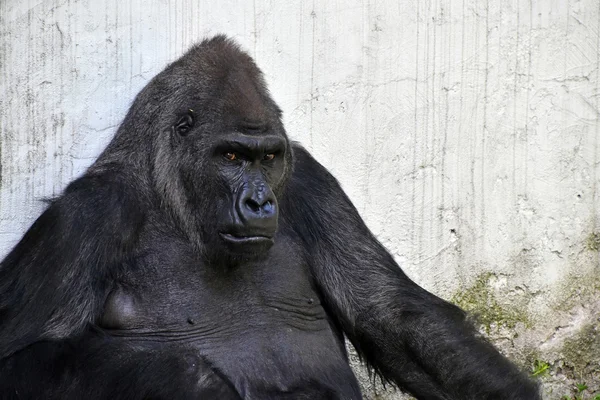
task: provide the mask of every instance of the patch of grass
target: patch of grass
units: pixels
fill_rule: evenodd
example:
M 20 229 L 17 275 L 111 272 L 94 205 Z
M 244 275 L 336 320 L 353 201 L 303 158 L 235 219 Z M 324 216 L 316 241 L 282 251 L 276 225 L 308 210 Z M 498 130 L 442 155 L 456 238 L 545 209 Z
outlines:
M 581 393 L 587 389 L 588 389 L 588 386 L 584 383 L 576 383 L 576 389 L 578 393 Z
M 537 377 L 541 377 L 547 375 L 550 365 L 546 362 L 542 360 L 536 359 L 533 366 L 532 371 L 532 376 Z
M 600 394 L 592 395 L 595 397 L 585 397 L 585 393 L 584 392 L 588 389 L 588 385 L 585 383 L 576 383 L 574 389 L 575 393 L 576 392 L 574 396 L 568 395 L 562 396 L 561 400 L 600 400 Z

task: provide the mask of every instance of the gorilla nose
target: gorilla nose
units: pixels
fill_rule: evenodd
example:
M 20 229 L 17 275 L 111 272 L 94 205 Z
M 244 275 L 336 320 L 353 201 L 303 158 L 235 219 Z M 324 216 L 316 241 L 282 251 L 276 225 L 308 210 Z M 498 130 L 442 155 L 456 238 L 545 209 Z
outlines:
M 257 187 L 250 187 L 243 191 L 238 203 L 238 210 L 240 218 L 249 231 L 258 230 L 270 235 L 274 234 L 277 227 L 277 204 L 276 199 L 270 188 L 262 186 Z

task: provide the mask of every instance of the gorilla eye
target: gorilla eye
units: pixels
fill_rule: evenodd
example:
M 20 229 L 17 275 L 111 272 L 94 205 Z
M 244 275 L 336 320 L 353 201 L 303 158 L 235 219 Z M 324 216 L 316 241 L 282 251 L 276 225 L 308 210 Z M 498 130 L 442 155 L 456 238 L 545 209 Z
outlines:
M 262 158 L 266 161 L 270 161 L 274 159 L 275 158 L 275 154 L 271 153 L 267 154 Z
M 184 136 L 188 134 L 191 130 L 194 125 L 195 120 L 191 110 L 187 113 L 187 114 L 180 118 L 175 125 L 175 129 L 180 135 Z
M 225 152 L 223 155 L 227 160 L 232 161 L 236 160 L 237 159 L 237 155 L 233 152 Z

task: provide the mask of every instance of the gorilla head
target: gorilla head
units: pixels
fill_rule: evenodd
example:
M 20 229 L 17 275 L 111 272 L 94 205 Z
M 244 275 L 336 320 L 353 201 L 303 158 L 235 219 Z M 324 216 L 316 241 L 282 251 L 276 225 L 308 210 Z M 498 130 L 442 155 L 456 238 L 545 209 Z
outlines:
M 139 95 L 106 154 L 115 154 L 115 146 L 143 146 L 151 140 L 151 149 L 149 159 L 151 176 L 147 177 L 160 195 L 160 201 L 208 259 L 214 261 L 233 258 L 248 259 L 264 255 L 273 243 L 278 224 L 278 198 L 291 171 L 292 157 L 290 145 L 281 121 L 281 112 L 269 95 L 261 73 L 251 58 L 234 43 L 221 35 L 193 47 L 186 55 L 169 66 L 151 81 Z M 131 139 L 131 132 L 135 132 L 136 137 Z

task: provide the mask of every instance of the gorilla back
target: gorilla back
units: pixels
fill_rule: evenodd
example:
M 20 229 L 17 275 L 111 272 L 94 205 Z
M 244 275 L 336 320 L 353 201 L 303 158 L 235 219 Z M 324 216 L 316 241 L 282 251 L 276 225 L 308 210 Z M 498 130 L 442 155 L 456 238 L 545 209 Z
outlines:
M 362 396 L 348 363 L 344 345 L 344 333 L 378 374 L 421 399 L 538 399 L 537 386 L 476 333 L 461 310 L 427 292 L 407 278 L 389 254 L 371 234 L 335 179 L 300 146 L 290 143 L 281 122 L 281 112 L 268 93 L 261 74 L 251 58 L 227 38 L 220 36 L 200 43 L 154 78 L 138 95 L 111 143 L 84 175 L 70 184 L 37 220 L 0 266 L 0 393 L 2 398 L 93 399 L 198 399 L 358 399 Z

